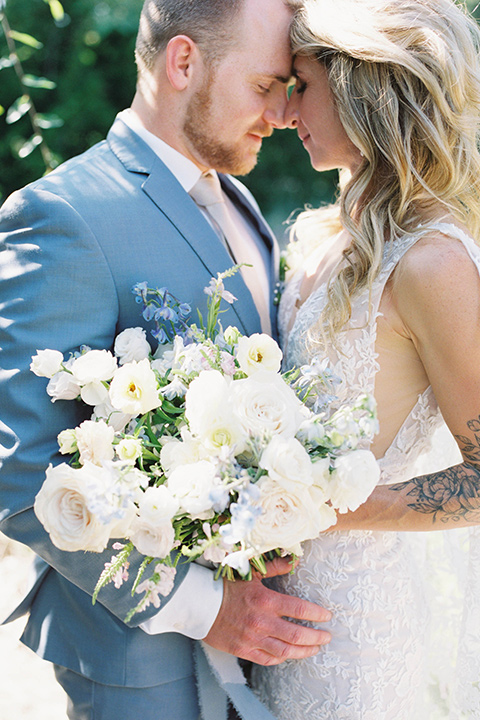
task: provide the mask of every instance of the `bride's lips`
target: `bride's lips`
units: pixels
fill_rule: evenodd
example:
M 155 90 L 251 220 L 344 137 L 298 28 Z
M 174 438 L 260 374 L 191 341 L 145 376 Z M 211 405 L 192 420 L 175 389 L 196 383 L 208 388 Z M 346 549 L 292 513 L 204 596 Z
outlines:
M 303 144 L 305 145 L 305 144 L 308 140 L 311 137 L 309 136 L 311 135 L 307 134 L 303 136 L 299 136 L 300 139 Z

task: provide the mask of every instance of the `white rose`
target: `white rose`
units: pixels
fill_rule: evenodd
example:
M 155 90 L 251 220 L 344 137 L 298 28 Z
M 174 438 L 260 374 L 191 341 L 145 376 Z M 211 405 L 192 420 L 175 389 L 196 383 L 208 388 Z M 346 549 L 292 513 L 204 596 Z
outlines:
M 215 370 L 202 371 L 192 382 L 186 394 L 185 405 L 185 416 L 188 421 L 191 432 L 198 437 L 210 452 L 217 454 L 224 445 L 234 449 L 237 455 L 245 449 L 245 434 L 239 420 L 233 411 L 230 393 L 232 385 L 221 373 Z
M 148 357 L 151 352 L 151 347 L 146 338 L 146 331 L 140 327 L 135 328 L 129 328 L 120 333 L 117 337 L 114 344 L 114 353 L 119 359 L 120 366 L 133 361 L 140 361 Z
M 52 402 L 62 399 L 63 400 L 72 400 L 77 398 L 80 394 L 81 390 L 80 386 L 75 381 L 70 373 L 61 371 L 51 377 L 46 389 L 47 394 L 52 397 Z
M 213 517 L 212 502 L 210 495 L 213 489 L 219 485 L 219 479 L 216 473 L 216 466 L 204 459 L 198 462 L 177 467 L 168 478 L 168 488 L 180 503 L 181 509 L 193 519 L 207 519 Z
M 166 520 L 159 524 L 151 524 L 142 520 L 137 516 L 133 522 L 129 534 L 129 538 L 140 553 L 146 556 L 161 558 L 165 558 L 173 549 L 175 541 L 175 532 L 171 521 Z
M 49 534 L 53 544 L 61 550 L 70 551 L 88 551 L 101 552 L 107 545 L 110 535 L 111 526 L 103 523 L 88 509 L 91 481 L 91 476 L 85 468 L 77 469 L 63 463 L 55 467 L 49 466 L 46 472 L 46 479 L 35 499 L 34 508 L 36 515 Z
M 379 481 L 380 473 L 379 465 L 371 451 L 365 450 L 355 450 L 347 454 L 339 457 L 335 461 L 335 468 L 330 477 L 329 485 L 327 490 L 330 496 L 332 505 L 342 514 L 349 510 L 354 511 L 367 499 Z
M 63 354 L 59 351 L 48 349 L 43 350 L 37 350 L 37 354 L 32 357 L 32 362 L 30 365 L 30 370 L 39 377 L 45 377 L 51 379 L 56 373 L 60 372 L 63 361 Z
M 77 444 L 76 433 L 75 429 L 67 429 L 58 433 L 57 440 L 59 445 L 59 449 L 61 454 L 74 454 L 77 450 Z
M 167 486 L 163 485 L 156 487 L 148 487 L 140 497 L 138 503 L 138 514 L 142 522 L 145 522 L 152 525 L 160 524 L 167 520 L 171 520 L 177 512 L 179 508 L 179 503 Z
M 299 441 L 294 438 L 286 438 L 276 435 L 271 440 L 263 452 L 259 463 L 262 468 L 266 470 L 271 478 L 276 481 L 286 489 L 294 490 L 296 483 L 307 487 L 313 483 L 313 465 L 308 454 Z
M 117 362 L 112 353 L 106 350 L 90 350 L 74 360 L 70 369 L 76 382 L 80 385 L 85 385 L 89 383 L 107 381 L 112 378 L 117 367 Z
M 293 437 L 296 433 L 305 416 L 306 408 L 297 397 L 295 393 L 277 373 L 260 370 L 248 378 L 234 381 L 232 385 L 232 401 L 233 409 L 246 433 L 250 433 L 257 436 L 272 435 L 281 433 Z
M 276 341 L 266 334 L 255 333 L 250 336 L 243 336 L 239 338 L 236 353 L 236 357 L 243 372 L 249 376 L 261 369 L 277 373 L 280 369 L 283 354 Z
M 132 437 L 128 437 L 121 440 L 115 447 L 116 453 L 120 460 L 133 463 L 142 455 L 142 443 L 140 439 Z
M 75 429 L 78 451 L 79 449 L 81 463 L 90 462 L 101 467 L 102 462 L 113 459 L 114 455 L 113 443 L 114 435 L 114 429 L 106 424 L 103 420 L 97 422 L 88 420 Z
M 278 548 L 301 555 L 300 543 L 308 539 L 312 539 L 335 522 L 335 511 L 323 502 L 317 502 L 316 488 L 307 488 L 297 484 L 294 490 L 287 490 L 267 475 L 262 477 L 256 485 L 260 491 L 260 499 L 255 503 L 262 508 L 262 513 L 257 519 L 249 538 L 257 553 L 261 553 Z
M 144 414 L 160 406 L 162 401 L 160 397 L 155 374 L 152 370 L 148 358 L 138 362 L 127 363 L 117 370 L 110 385 L 109 395 L 112 405 L 117 409 L 135 416 Z

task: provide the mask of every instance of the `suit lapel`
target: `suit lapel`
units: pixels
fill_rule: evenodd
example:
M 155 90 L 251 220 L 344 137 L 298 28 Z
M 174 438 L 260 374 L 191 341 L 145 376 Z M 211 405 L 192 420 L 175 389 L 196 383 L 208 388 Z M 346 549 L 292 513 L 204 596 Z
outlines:
M 146 175 L 142 188 L 144 192 L 172 224 L 197 255 L 199 260 L 213 278 L 233 266 L 231 257 L 199 209 L 174 176 L 147 144 L 118 118 L 109 132 L 107 140 L 112 150 L 128 171 Z M 242 278 L 241 273 L 237 273 L 227 280 L 227 288 L 237 299 L 231 308 L 237 316 L 241 331 L 248 334 L 259 330 L 260 324 L 258 312 L 251 296 Z M 247 214 L 269 249 L 276 244 L 265 222 L 252 211 L 251 206 L 228 178 L 222 177 L 226 190 L 235 203 Z

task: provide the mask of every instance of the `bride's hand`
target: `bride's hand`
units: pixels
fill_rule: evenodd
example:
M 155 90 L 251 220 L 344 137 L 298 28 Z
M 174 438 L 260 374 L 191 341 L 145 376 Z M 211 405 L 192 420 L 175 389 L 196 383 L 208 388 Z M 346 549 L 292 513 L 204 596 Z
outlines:
M 279 593 L 268 588 L 262 582 L 262 576 L 258 572 L 251 581 L 233 581 L 224 580 L 224 595 L 218 616 L 204 641 L 215 648 L 261 665 L 277 665 L 288 659 L 309 657 L 318 653 L 320 647 L 331 640 L 331 635 L 326 631 L 302 626 L 285 618 L 290 618 L 317 623 L 326 622 L 331 619 L 331 613 L 322 607 L 300 598 Z M 267 564 L 267 577 L 286 574 L 291 571 L 291 561 L 287 558 L 277 558 Z

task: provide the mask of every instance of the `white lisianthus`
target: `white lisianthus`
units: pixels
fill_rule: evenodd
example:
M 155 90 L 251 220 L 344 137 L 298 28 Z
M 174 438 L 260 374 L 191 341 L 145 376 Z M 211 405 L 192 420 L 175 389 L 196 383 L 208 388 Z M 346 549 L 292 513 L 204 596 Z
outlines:
M 258 436 L 281 434 L 293 437 L 308 412 L 295 393 L 277 373 L 259 370 L 253 376 L 232 382 L 232 406 L 245 432 Z
M 229 553 L 222 561 L 222 566 L 226 565 L 238 571 L 243 576 L 247 576 L 250 570 L 250 565 L 249 561 L 251 557 L 253 557 L 254 552 L 251 550 L 240 550 Z
M 328 489 L 332 504 L 341 514 L 349 510 L 354 511 L 367 499 L 377 484 L 380 477 L 380 469 L 372 451 L 359 449 L 338 457 L 335 461 L 335 467 L 330 477 Z
M 132 437 L 125 437 L 115 447 L 116 453 L 120 460 L 131 463 L 134 463 L 142 454 L 142 443 L 140 439 Z
M 318 459 L 312 462 L 312 467 L 313 483 L 317 488 L 321 489 L 326 497 L 330 481 L 330 457 Z
M 131 414 L 126 414 L 115 408 L 111 404 L 109 395 L 107 393 L 107 398 L 105 402 L 95 405 L 93 413 L 91 417 L 92 420 L 97 420 L 102 419 L 117 432 L 123 432 L 126 426 L 134 416 Z
M 240 332 L 237 327 L 233 326 L 228 326 L 223 333 L 223 338 L 226 344 L 229 345 L 234 346 L 238 341 L 241 336 Z
M 151 347 L 146 338 L 146 333 L 144 329 L 140 327 L 128 328 L 122 332 L 116 337 L 114 345 L 114 353 L 119 359 L 119 364 L 122 365 L 134 361 L 140 361 L 148 357 L 151 352 Z
M 177 467 L 168 478 L 168 488 L 178 501 L 182 510 L 190 515 L 191 519 L 208 519 L 213 517 L 212 502 L 210 495 L 213 489 L 217 487 L 220 483 L 215 465 L 205 460 Z
M 257 372 L 261 369 L 277 373 L 280 369 L 283 354 L 277 343 L 269 336 L 265 334 L 254 333 L 250 336 L 243 336 L 239 338 L 236 351 L 236 357 L 243 372 L 249 376 Z
M 104 381 L 109 381 L 113 376 L 117 367 L 117 362 L 112 353 L 106 350 L 90 350 L 74 360 L 70 369 L 76 382 L 82 386 L 91 383 L 96 383 Z
M 114 438 L 114 429 L 106 424 L 103 420 L 97 421 L 86 420 L 75 430 L 77 445 L 80 455 L 79 461 L 83 464 L 90 462 L 95 465 L 101 466 L 104 461 L 112 460 L 114 456 L 113 440 Z
M 175 533 L 171 520 L 165 520 L 158 524 L 152 524 L 145 520 L 143 520 L 137 516 L 133 521 L 129 534 L 129 538 L 140 553 L 147 556 L 162 558 L 166 557 L 173 549 L 175 541 Z
M 56 373 L 60 372 L 63 362 L 63 354 L 56 350 L 47 349 L 43 350 L 37 350 L 37 354 L 32 357 L 32 362 L 30 365 L 30 370 L 36 375 L 40 377 L 45 377 L 51 379 Z
M 147 358 L 139 362 L 127 363 L 117 370 L 110 385 L 109 393 L 111 402 L 114 407 L 126 414 L 141 415 L 160 406 L 162 402 L 159 393 L 156 377 Z
M 73 454 L 78 450 L 77 446 L 76 429 L 67 429 L 58 433 L 57 439 L 59 446 L 59 450 L 61 454 Z
M 167 477 L 172 473 L 175 468 L 180 466 L 198 462 L 198 461 L 206 458 L 206 453 L 200 440 L 195 438 L 184 428 L 182 431 L 182 441 L 172 438 L 165 442 L 160 453 L 160 461 L 163 469 Z
M 80 395 L 81 389 L 80 385 L 76 382 L 71 374 L 62 370 L 52 376 L 47 386 L 46 393 L 52 398 L 52 402 L 59 400 L 74 400 Z M 68 368 L 72 361 L 68 361 L 64 366 Z
M 86 404 L 94 407 L 108 402 L 109 397 L 108 388 L 102 381 L 93 381 L 82 386 L 80 394 L 82 399 Z
M 138 514 L 142 522 L 146 522 L 152 525 L 160 524 L 166 520 L 171 520 L 177 512 L 179 508 L 179 503 L 167 486 L 163 485 L 156 487 L 148 487 L 140 497 L 138 503 Z
M 70 551 L 86 551 L 101 552 L 107 545 L 110 535 L 111 525 L 103 524 L 88 508 L 89 500 L 92 484 L 92 477 L 87 468 L 76 469 L 63 463 L 55 467 L 50 465 L 46 472 L 46 479 L 35 499 L 34 508 L 35 513 L 49 535 L 54 545 L 61 550 Z
M 288 490 L 293 490 L 297 484 L 308 486 L 313 485 L 313 465 L 308 454 L 299 441 L 294 438 L 286 438 L 276 435 L 271 440 L 262 454 L 259 465 L 266 470 L 270 477 Z
M 262 508 L 262 514 L 257 519 L 249 538 L 250 543 L 255 547 L 256 553 L 262 553 L 276 548 L 280 548 L 287 552 L 293 552 L 298 555 L 302 554 L 300 543 L 308 539 L 312 539 L 335 522 L 335 511 L 324 503 L 313 502 L 316 488 L 308 488 L 297 483 L 294 490 L 287 490 L 267 475 L 258 480 L 257 486 L 260 491 L 260 499 L 255 503 Z
M 222 447 L 227 446 L 234 449 L 238 455 L 245 447 L 245 434 L 238 418 L 234 413 L 230 397 L 230 392 L 233 385 L 219 372 L 215 370 L 205 370 L 191 382 L 185 398 L 185 416 L 188 420 L 190 429 L 193 435 L 199 438 L 207 449 L 214 454 L 220 452 Z

